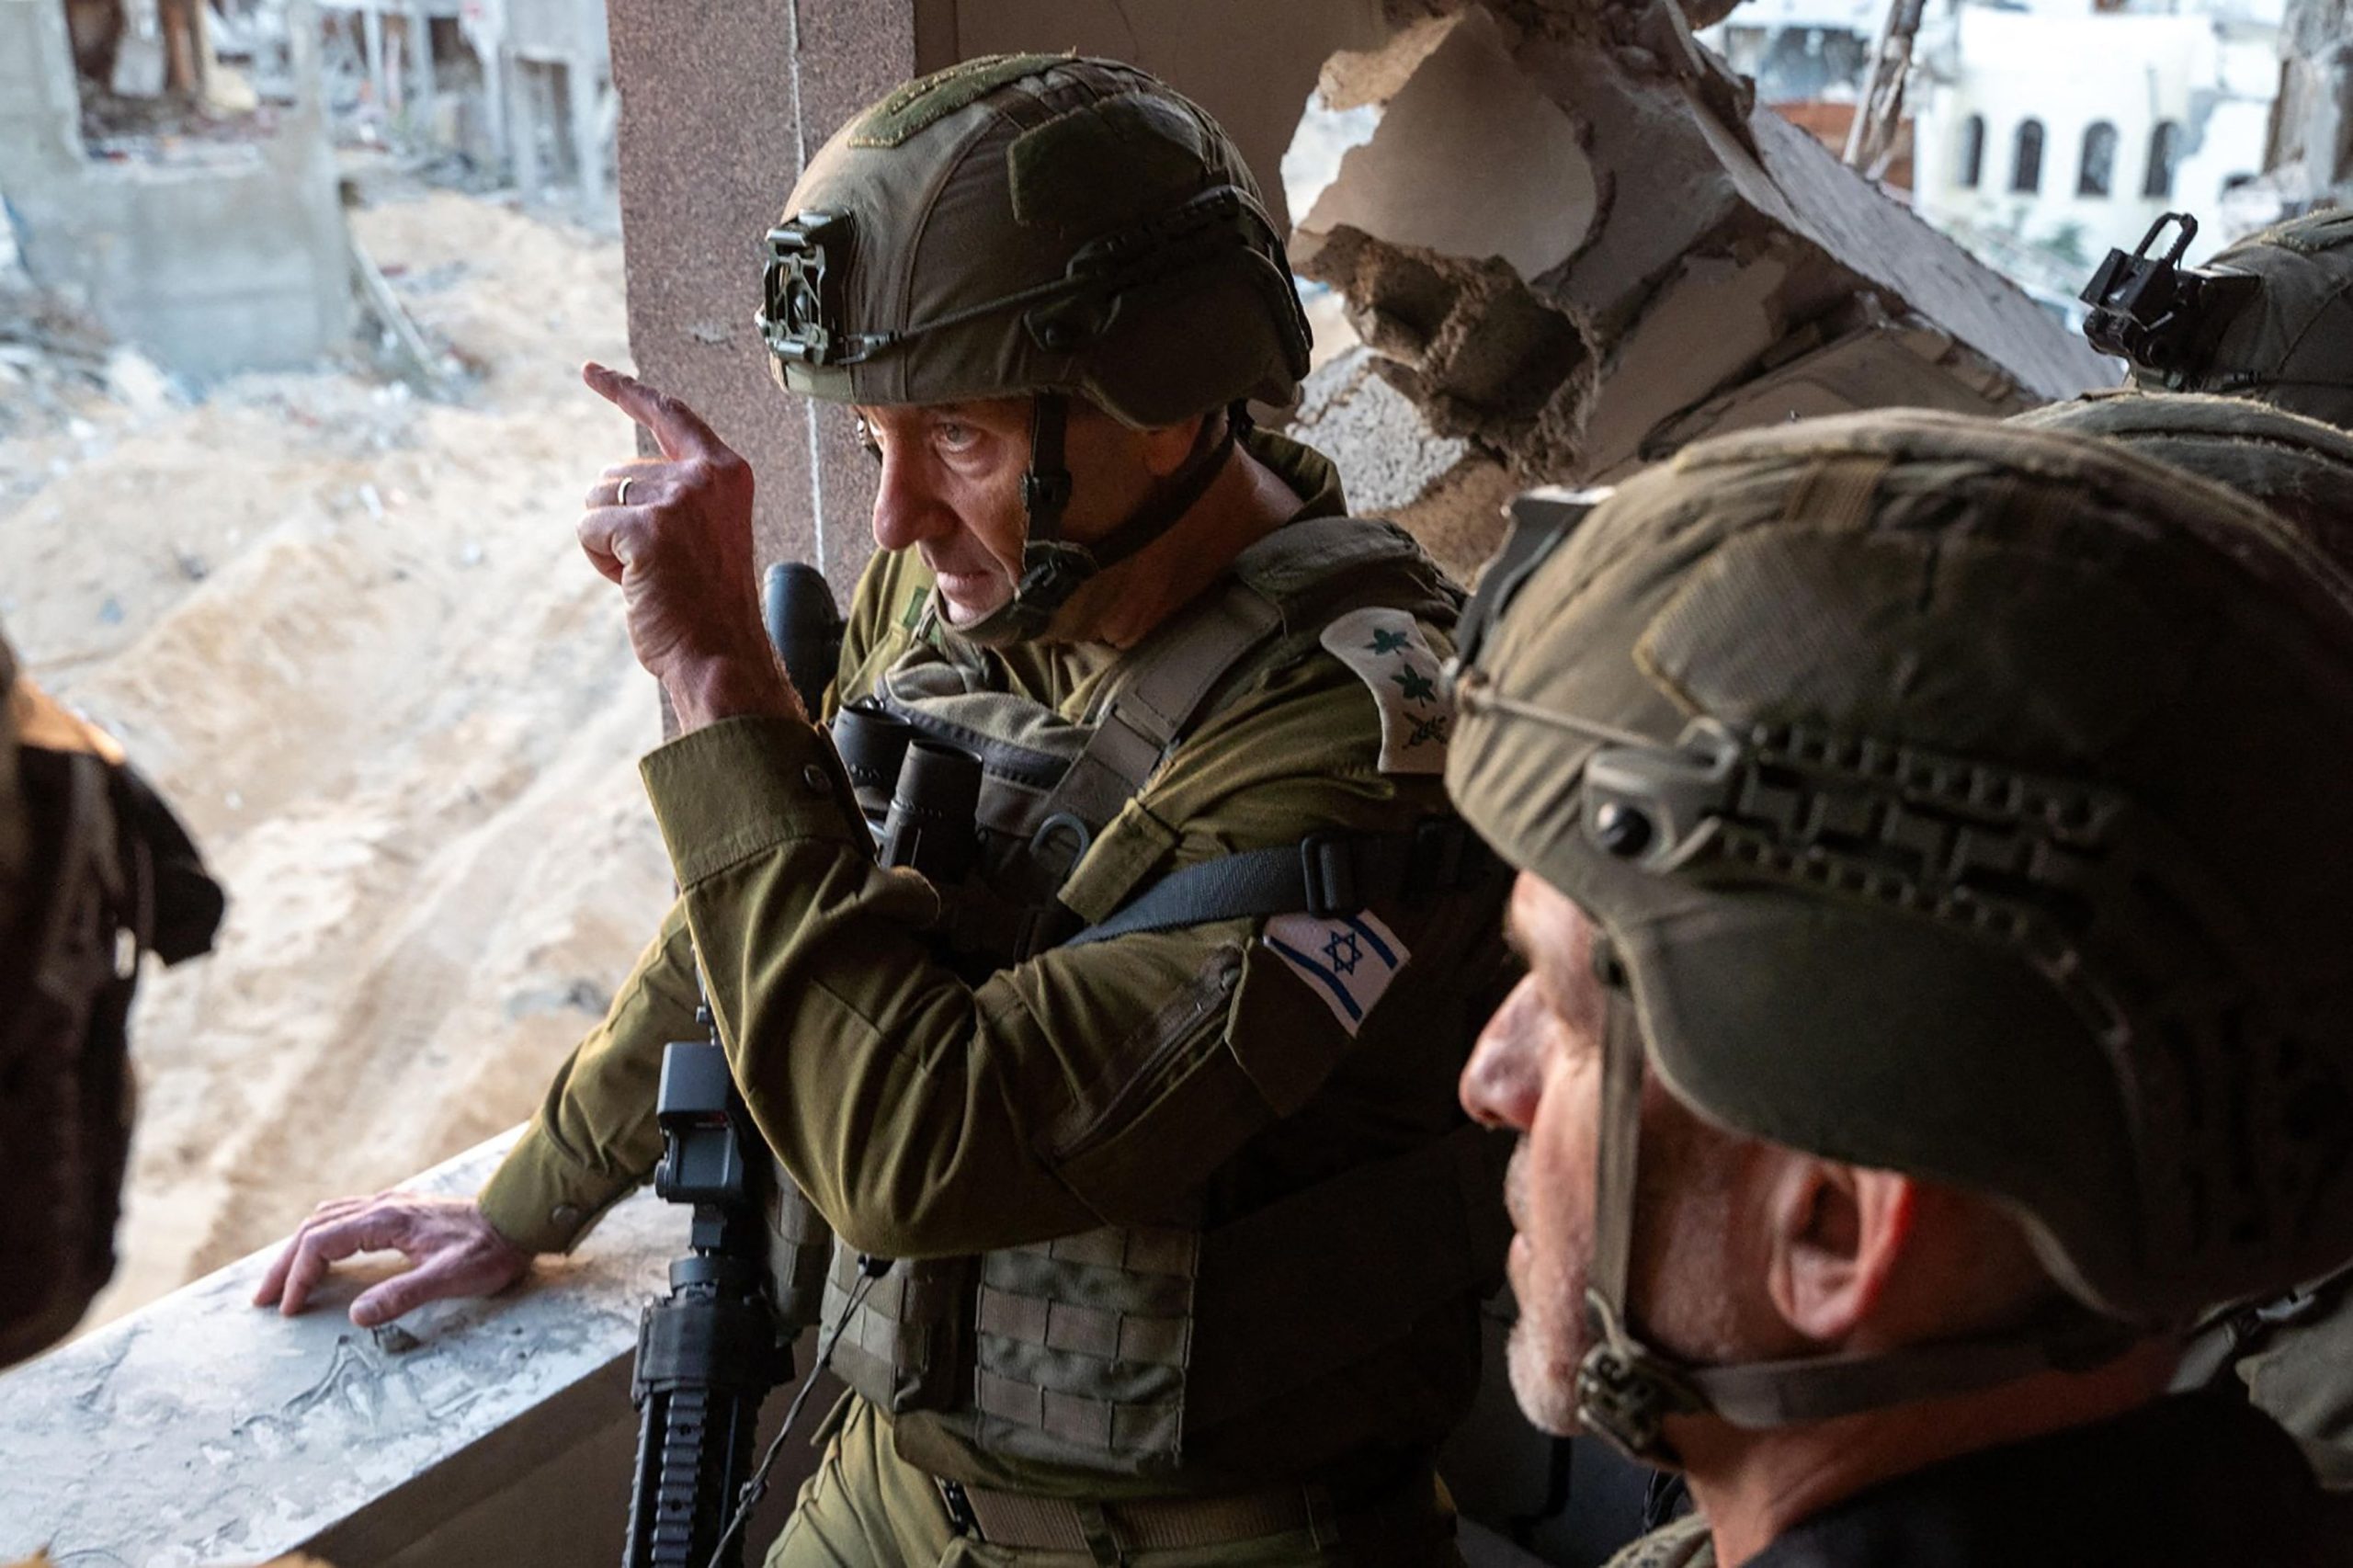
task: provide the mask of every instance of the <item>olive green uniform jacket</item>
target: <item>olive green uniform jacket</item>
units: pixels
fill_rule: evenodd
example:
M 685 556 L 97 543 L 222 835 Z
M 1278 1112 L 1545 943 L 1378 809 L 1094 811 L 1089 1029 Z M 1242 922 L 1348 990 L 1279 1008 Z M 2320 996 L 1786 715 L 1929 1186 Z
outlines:
M 606 1017 L 565 1062 L 533 1122 L 480 1198 L 499 1231 L 532 1250 L 568 1250 L 598 1212 L 647 1177 L 660 1149 L 652 1110 L 663 1044 L 693 1036 L 692 929 L 739 1085 L 776 1155 L 848 1245 L 881 1256 L 921 1259 L 1020 1245 L 1116 1224 L 1217 1221 L 1459 1127 L 1454 1079 L 1493 991 L 1494 967 L 1468 972 L 1494 935 L 1428 930 L 1410 909 L 1381 912 L 1414 953 L 1352 1039 L 1310 983 L 1256 940 L 1260 921 L 1233 920 L 1051 950 L 971 985 L 937 961 L 924 932 L 936 901 L 918 878 L 876 869 L 824 737 L 810 724 L 756 717 L 721 722 L 654 752 L 642 771 L 684 892 Z M 1304 652 L 1249 669 L 1103 835 L 1063 888 L 1063 902 L 1097 920 L 1167 870 L 1236 850 L 1290 845 L 1313 830 L 1398 831 L 1446 808 L 1438 774 L 1381 771 L 1381 715 L 1369 681 L 1316 645 L 1310 627 Z M 1314 1432 L 1232 1426 L 1188 1437 L 1178 1475 L 1117 1479 L 988 1453 L 938 1416 L 908 1414 L 894 1423 L 901 1455 L 940 1476 L 1037 1494 L 1104 1497 L 1261 1485 L 1285 1476 L 1365 1480 L 1426 1456 L 1467 1407 L 1480 1358 L 1474 1303 L 1467 1297 L 1415 1323 L 1409 1338 L 1314 1391 L 1324 1431 L 1381 1435 L 1336 1452 Z M 858 696 L 920 636 L 937 638 L 927 574 L 904 556 L 877 558 L 855 596 L 835 697 Z M 991 653 L 1005 686 L 1079 718 L 1120 662 L 1115 649 L 1078 644 Z M 1302 494 L 1301 518 L 1342 515 L 1337 480 L 1324 459 L 1279 438 L 1254 434 L 1251 447 Z M 1442 658 L 1450 608 L 1423 628 Z

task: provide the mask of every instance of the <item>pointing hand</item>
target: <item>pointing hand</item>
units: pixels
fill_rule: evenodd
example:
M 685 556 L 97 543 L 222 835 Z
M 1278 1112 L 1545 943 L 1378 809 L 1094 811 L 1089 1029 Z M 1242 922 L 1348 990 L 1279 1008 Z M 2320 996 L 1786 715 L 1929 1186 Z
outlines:
M 584 368 L 584 381 L 652 434 L 662 456 L 616 464 L 590 489 L 577 530 L 580 543 L 599 572 L 623 589 L 630 636 L 640 663 L 665 684 L 684 730 L 738 713 L 803 714 L 799 700 L 780 674 L 760 622 L 755 574 L 752 525 L 755 478 L 749 466 L 686 403 L 631 376 L 592 363 Z

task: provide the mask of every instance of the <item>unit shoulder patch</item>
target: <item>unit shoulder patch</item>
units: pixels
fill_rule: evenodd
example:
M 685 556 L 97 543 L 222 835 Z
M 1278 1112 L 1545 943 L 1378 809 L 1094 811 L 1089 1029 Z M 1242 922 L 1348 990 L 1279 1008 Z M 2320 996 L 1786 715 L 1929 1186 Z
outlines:
M 1436 774 L 1443 771 L 1453 717 L 1452 706 L 1444 690 L 1439 660 L 1418 623 L 1405 611 L 1374 607 L 1357 609 L 1337 619 L 1325 628 L 1318 641 L 1364 681 L 1378 706 L 1381 726 L 1381 771 L 1394 774 Z

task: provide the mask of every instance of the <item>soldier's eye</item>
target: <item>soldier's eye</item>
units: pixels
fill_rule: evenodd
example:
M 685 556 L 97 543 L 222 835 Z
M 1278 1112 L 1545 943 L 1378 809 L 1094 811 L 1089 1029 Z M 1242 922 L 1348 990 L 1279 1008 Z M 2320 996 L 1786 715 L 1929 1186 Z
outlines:
M 933 427 L 934 437 L 944 451 L 958 452 L 969 450 L 979 439 L 978 432 L 970 426 L 955 421 L 942 421 Z
M 862 417 L 855 420 L 855 437 L 861 449 L 878 466 L 881 463 L 883 456 L 881 448 L 868 422 Z

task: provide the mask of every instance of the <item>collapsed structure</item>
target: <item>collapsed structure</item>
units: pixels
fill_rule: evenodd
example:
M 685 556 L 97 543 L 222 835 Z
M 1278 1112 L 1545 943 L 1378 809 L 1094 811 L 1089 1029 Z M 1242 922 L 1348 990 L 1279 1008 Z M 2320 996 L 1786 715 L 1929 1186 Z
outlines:
M 1294 267 L 1340 290 L 1363 344 L 1319 371 L 1299 415 L 1302 428 L 1353 477 L 1358 508 L 1400 515 L 1458 572 L 1474 568 L 1495 541 L 1495 506 L 1515 486 L 1535 481 L 1602 483 L 1717 431 L 1868 407 L 1903 404 L 1998 415 L 2116 381 L 2116 369 L 2019 291 L 1835 159 L 1804 131 L 1754 102 L 1750 85 L 1697 43 L 1671 2 L 1601 7 L 1460 5 L 1400 27 L 1383 47 L 1335 56 L 1306 114 L 1348 151 L 1291 193 Z
M 219 9 L 199 0 L 0 0 L 0 257 L 17 255 L 31 284 L 183 380 L 200 384 L 243 369 L 306 368 L 349 346 L 356 320 L 374 317 L 407 372 L 426 385 L 436 371 L 344 223 L 335 156 L 337 137 L 466 164 L 478 183 L 513 177 L 526 199 L 555 195 L 589 224 L 609 225 L 616 109 L 600 0 L 223 0 Z
M 297 49 L 291 104 L 171 127 L 93 146 L 85 126 L 85 95 L 105 92 L 133 65 L 119 23 L 78 5 L 71 14 L 55 0 L 0 0 L 0 189 L 30 279 L 93 316 L 112 336 L 136 345 L 165 369 L 202 381 L 238 369 L 310 365 L 349 339 L 353 316 L 349 253 L 315 85 L 314 55 Z M 202 6 L 169 7 L 168 25 L 153 42 L 152 99 L 171 94 L 184 103 L 204 92 Z M 308 17 L 308 0 L 293 0 L 296 15 Z

